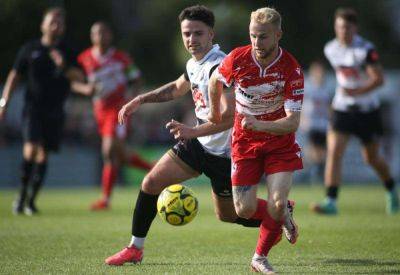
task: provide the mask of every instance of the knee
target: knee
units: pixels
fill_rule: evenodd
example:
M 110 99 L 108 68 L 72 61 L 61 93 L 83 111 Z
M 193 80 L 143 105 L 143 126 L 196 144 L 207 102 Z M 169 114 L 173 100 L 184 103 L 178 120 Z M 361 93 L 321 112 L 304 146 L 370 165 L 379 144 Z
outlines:
M 112 161 L 112 156 L 111 151 L 105 150 L 103 150 L 102 154 L 103 162 L 106 163 L 111 163 Z
M 162 189 L 160 186 L 160 184 L 149 174 L 145 176 L 142 182 L 142 186 L 141 187 L 144 192 L 150 194 L 157 195 L 161 193 Z
M 248 219 L 252 217 L 256 211 L 256 204 L 255 206 L 250 204 L 235 203 L 235 210 L 238 216 L 242 218 Z
M 223 207 L 222 208 L 216 207 L 215 210 L 215 215 L 219 221 L 232 223 L 236 221 L 238 217 L 236 214 L 235 210 L 231 208 Z
M 232 223 L 237 219 L 237 217 L 235 213 L 226 213 L 222 211 L 217 209 L 215 212 L 217 219 L 223 222 Z
M 277 200 L 273 200 L 273 202 L 268 204 L 269 206 L 270 211 L 272 211 L 275 217 L 283 218 L 285 211 L 286 207 L 286 201 L 282 199 L 275 199 Z

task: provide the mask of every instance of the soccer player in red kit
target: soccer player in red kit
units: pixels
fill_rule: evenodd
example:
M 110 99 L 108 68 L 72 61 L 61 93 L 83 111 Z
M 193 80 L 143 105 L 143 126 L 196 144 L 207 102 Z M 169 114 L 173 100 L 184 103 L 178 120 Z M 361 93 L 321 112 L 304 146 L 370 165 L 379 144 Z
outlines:
M 150 170 L 152 165 L 143 160 L 136 154 L 127 156 L 124 149 L 124 143 L 127 133 L 127 125 L 118 125 L 118 111 L 126 102 L 125 94 L 127 90 L 128 83 L 133 82 L 137 83 L 140 77 L 140 72 L 127 54 L 112 47 L 112 39 L 113 35 L 110 27 L 105 22 L 96 22 L 91 29 L 91 39 L 93 46 L 82 52 L 78 57 L 78 61 L 84 70 L 87 76 L 88 84 L 76 83 L 73 84 L 73 89 L 78 90 L 89 90 L 93 95 L 94 112 L 98 127 L 99 133 L 102 139 L 102 148 L 103 162 L 102 181 L 103 197 L 91 205 L 91 210 L 100 210 L 108 208 L 113 185 L 117 176 L 118 167 L 123 163 L 146 170 Z
M 234 206 L 239 217 L 250 218 L 261 210 L 260 202 L 257 198 L 257 184 L 263 175 L 266 175 L 268 194 L 268 204 L 267 211 L 263 210 L 263 221 L 260 227 L 260 232 L 255 253 L 250 265 L 254 271 L 266 274 L 275 274 L 273 269 L 267 260 L 267 256 L 281 230 L 285 216 L 289 215 L 286 207 L 294 171 L 302 168 L 301 150 L 295 139 L 295 132 L 299 125 L 302 104 L 304 80 L 302 70 L 295 58 L 279 46 L 279 41 L 282 35 L 281 26 L 281 15 L 273 8 L 261 8 L 251 14 L 251 19 L 249 28 L 251 45 L 236 48 L 224 59 L 210 80 L 209 89 L 211 104 L 209 119 L 216 124 L 220 121 L 219 103 L 223 85 L 235 86 L 236 106 L 234 129 L 232 135 L 232 179 Z M 298 230 L 292 219 L 289 229 L 293 238 L 297 238 Z

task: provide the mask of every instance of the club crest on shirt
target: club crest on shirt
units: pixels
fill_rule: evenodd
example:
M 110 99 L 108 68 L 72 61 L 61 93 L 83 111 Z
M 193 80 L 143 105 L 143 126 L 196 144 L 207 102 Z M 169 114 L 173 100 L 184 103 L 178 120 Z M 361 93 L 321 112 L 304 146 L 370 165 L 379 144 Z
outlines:
M 302 88 L 304 84 L 304 80 L 302 79 L 297 79 L 295 80 L 294 80 L 290 82 L 290 86 L 293 88 Z

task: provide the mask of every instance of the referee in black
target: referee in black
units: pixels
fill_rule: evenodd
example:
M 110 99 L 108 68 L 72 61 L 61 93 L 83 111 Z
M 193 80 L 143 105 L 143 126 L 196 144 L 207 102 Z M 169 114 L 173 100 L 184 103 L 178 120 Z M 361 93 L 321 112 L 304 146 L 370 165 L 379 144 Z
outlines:
M 21 214 L 32 215 L 38 212 L 35 204 L 35 200 L 40 189 L 47 170 L 48 151 L 58 151 L 61 139 L 65 115 L 64 110 L 64 104 L 70 89 L 70 81 L 82 79 L 80 70 L 73 66 L 76 59 L 73 53 L 63 40 L 65 28 L 65 11 L 61 8 L 57 7 L 47 10 L 44 14 L 41 26 L 42 35 L 40 39 L 30 41 L 21 47 L 19 51 L 13 67 L 8 76 L 0 101 L 0 121 L 4 118 L 11 95 L 21 78 L 25 80 L 27 89 L 25 93 L 22 123 L 23 145 L 23 157 L 20 193 L 13 205 L 13 214 Z

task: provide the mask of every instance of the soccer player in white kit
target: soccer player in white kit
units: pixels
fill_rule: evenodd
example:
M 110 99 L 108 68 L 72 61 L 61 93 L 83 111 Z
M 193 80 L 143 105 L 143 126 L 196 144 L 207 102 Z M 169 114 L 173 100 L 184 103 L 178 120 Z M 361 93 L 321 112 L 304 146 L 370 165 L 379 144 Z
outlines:
M 336 92 L 332 103 L 333 113 L 328 134 L 328 149 L 325 174 L 326 198 L 322 203 L 310 206 L 315 212 L 323 214 L 337 214 L 336 200 L 341 179 L 341 162 L 349 139 L 351 135 L 358 137 L 362 142 L 361 151 L 365 162 L 373 168 L 383 183 L 387 191 L 387 212 L 391 214 L 399 211 L 399 199 L 389 167 L 385 161 L 379 154 L 379 144 L 378 139 L 382 132 L 382 124 L 379 106 L 379 99 L 375 89 L 384 83 L 382 68 L 379 63 L 379 57 L 373 44 L 357 34 L 357 14 L 352 8 L 339 8 L 335 14 L 334 26 L 336 38 L 326 44 L 324 51 L 325 55 L 336 72 L 337 84 Z

